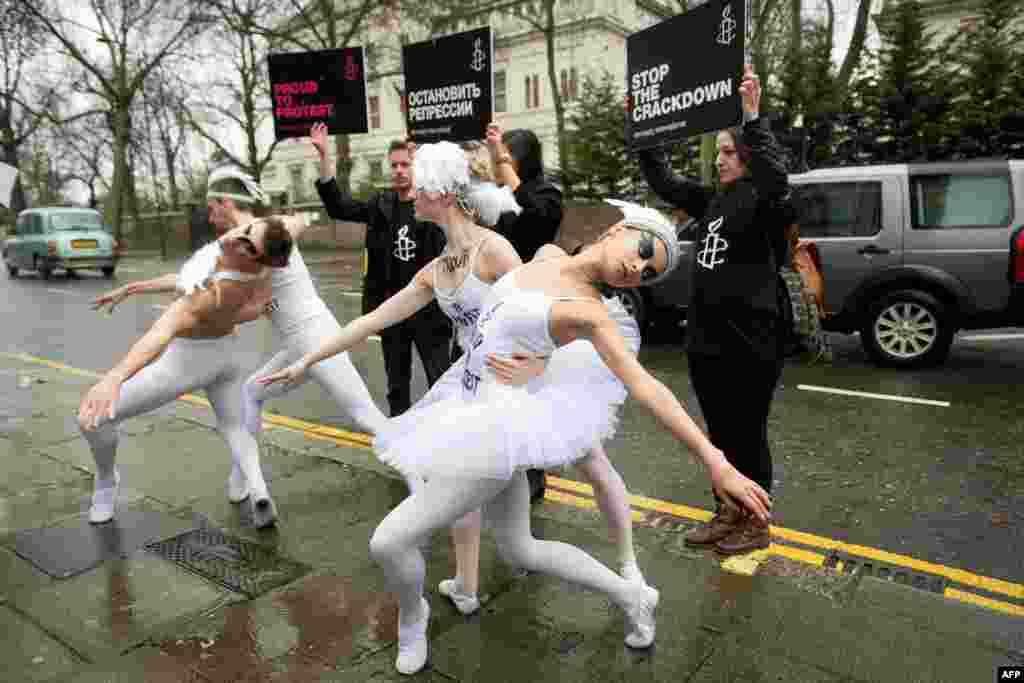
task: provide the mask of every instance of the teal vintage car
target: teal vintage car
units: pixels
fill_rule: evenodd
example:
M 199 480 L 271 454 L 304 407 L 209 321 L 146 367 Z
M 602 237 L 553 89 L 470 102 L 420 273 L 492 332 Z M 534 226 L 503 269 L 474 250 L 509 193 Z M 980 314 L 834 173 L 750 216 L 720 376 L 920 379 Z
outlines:
M 34 270 L 47 280 L 56 269 L 63 269 L 71 277 L 78 270 L 99 270 L 108 278 L 113 276 L 119 259 L 118 245 L 99 212 L 91 209 L 64 207 L 43 207 L 24 210 L 19 213 L 16 223 L 2 249 L 3 260 L 11 277 L 17 277 L 20 270 Z

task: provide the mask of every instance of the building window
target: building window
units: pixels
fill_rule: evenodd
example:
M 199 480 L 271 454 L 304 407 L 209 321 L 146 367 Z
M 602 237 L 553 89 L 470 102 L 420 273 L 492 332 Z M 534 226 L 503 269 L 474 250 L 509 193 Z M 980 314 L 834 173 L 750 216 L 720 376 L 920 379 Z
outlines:
M 371 183 L 376 184 L 384 179 L 383 168 L 383 160 L 379 158 L 376 158 L 368 160 L 369 174 L 369 179 Z
M 575 66 L 568 70 L 562 69 L 560 75 L 560 89 L 562 98 L 567 101 L 575 100 L 577 97 L 577 72 Z
M 304 177 L 303 165 L 294 165 L 289 168 L 291 179 L 291 189 L 292 203 L 302 202 L 306 195 L 306 185 Z
M 380 100 L 379 95 L 369 96 L 369 107 L 370 129 L 377 129 L 381 127 Z
M 570 99 L 574 100 L 578 98 L 578 81 L 577 70 L 574 66 L 570 68 L 569 89 Z
M 506 71 L 496 71 L 494 74 L 494 106 L 495 112 L 507 112 L 506 89 Z
M 539 101 L 539 77 L 535 74 L 531 76 L 526 76 L 524 81 L 526 98 L 526 109 L 538 108 L 540 106 Z

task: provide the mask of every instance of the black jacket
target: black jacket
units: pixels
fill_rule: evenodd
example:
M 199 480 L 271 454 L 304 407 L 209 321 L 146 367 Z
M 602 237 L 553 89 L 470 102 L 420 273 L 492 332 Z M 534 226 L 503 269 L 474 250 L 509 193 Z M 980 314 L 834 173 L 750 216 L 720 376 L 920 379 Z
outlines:
M 529 180 L 521 183 L 513 193 L 522 210 L 521 214 L 507 213 L 503 214 L 493 229 L 507 239 L 513 245 L 523 262 L 530 261 L 541 246 L 555 241 L 563 216 L 561 191 L 540 174 Z
M 717 356 L 752 355 L 767 361 L 780 358 L 784 331 L 779 303 L 778 250 L 784 239 L 782 223 L 778 218 L 778 205 L 789 189 L 783 154 L 769 130 L 756 122 L 742 127 L 741 140 L 753 152 L 745 176 L 716 192 L 692 180 L 674 175 L 665 154 L 659 151 L 645 151 L 640 154 L 641 167 L 650 186 L 662 199 L 684 210 L 698 222 L 694 249 L 692 295 L 687 315 L 687 348 L 691 352 Z
M 393 222 L 400 202 L 397 193 L 391 190 L 371 194 L 367 201 L 362 202 L 340 192 L 335 179 L 331 178 L 327 182 L 315 181 L 317 190 L 329 216 L 337 220 L 366 223 L 367 272 L 363 283 L 363 313 L 373 310 L 407 283 L 392 283 L 393 262 L 392 247 L 396 238 L 397 227 Z M 420 252 L 427 261 L 440 255 L 446 243 L 443 231 L 433 223 L 419 222 L 423 228 L 419 244 Z

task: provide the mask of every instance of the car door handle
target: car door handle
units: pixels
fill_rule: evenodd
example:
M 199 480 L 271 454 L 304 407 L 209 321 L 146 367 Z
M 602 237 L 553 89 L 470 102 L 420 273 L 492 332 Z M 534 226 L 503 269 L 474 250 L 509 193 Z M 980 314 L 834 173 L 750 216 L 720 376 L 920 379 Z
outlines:
M 857 253 L 862 254 L 878 255 L 891 253 L 889 249 L 882 249 L 872 243 L 857 250 Z

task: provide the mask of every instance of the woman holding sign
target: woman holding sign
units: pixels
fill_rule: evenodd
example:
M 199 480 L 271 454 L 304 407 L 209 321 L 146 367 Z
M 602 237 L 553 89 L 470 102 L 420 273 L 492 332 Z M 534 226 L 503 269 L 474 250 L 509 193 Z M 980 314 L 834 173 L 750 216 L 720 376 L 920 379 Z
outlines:
M 784 327 L 779 298 L 776 253 L 784 235 L 773 206 L 787 191 L 787 176 L 782 152 L 771 133 L 758 122 L 761 88 L 751 66 L 747 65 L 739 91 L 742 98 L 743 126 L 719 131 L 717 163 L 720 187 L 717 193 L 693 180 L 673 175 L 667 156 L 659 151 L 640 152 L 641 167 L 649 184 L 659 196 L 697 220 L 692 298 L 688 311 L 687 348 L 691 378 L 711 439 L 737 469 L 770 493 L 772 481 L 772 463 L 767 436 L 767 421 L 774 390 L 782 374 Z M 713 546 L 718 553 L 730 555 L 770 546 L 769 527 L 719 498 L 713 491 L 717 501 L 716 514 L 705 524 L 686 534 L 685 541 L 690 545 Z M 733 376 L 744 377 L 744 389 L 738 392 L 725 379 Z

